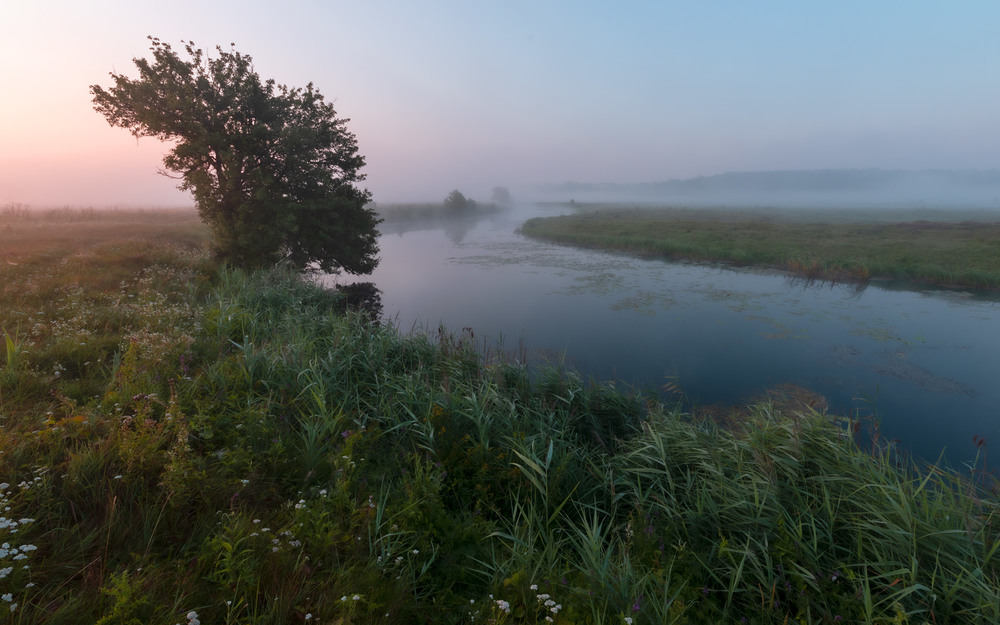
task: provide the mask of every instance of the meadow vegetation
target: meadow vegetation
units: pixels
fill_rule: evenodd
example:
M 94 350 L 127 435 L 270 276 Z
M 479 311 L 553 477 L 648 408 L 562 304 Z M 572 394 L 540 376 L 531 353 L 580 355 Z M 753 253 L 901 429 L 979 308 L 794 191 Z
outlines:
M 883 444 L 861 446 L 851 423 L 801 406 L 753 405 L 739 423 L 723 426 L 660 400 L 584 382 L 571 371 L 549 370 L 532 375 L 499 349 L 483 350 L 469 334 L 408 335 L 345 308 L 342 297 L 287 270 L 243 272 L 215 265 L 204 250 L 208 232 L 193 213 L 67 214 L 49 221 L 33 214 L 0 216 L 3 357 L 0 368 L 0 623 L 353 623 L 994 623 L 1000 621 L 1000 533 L 996 491 L 983 473 L 909 466 Z
M 736 265 L 775 268 L 811 279 L 865 283 L 873 278 L 944 286 L 1000 290 L 1000 268 L 995 261 L 1000 253 L 1000 217 L 996 212 L 908 210 L 826 210 L 760 210 L 600 207 L 598 211 L 575 205 L 578 212 L 570 215 L 529 220 L 521 229 L 524 234 L 557 242 L 657 257 L 699 261 L 719 261 Z

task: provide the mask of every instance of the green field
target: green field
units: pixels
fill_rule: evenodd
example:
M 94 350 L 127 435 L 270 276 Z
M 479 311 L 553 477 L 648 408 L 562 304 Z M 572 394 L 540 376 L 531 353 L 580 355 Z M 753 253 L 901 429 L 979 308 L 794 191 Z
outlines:
M 564 216 L 531 219 L 520 229 L 523 234 L 557 242 L 679 260 L 708 261 L 772 268 L 819 280 L 863 282 L 873 279 L 898 280 L 922 284 L 981 289 L 1000 289 L 1000 216 L 996 212 L 911 210 L 826 210 L 629 208 L 601 206 Z
M 1000 523 L 996 484 L 979 463 L 962 473 L 908 466 L 884 443 L 858 445 L 851 422 L 834 418 L 790 397 L 761 401 L 726 423 L 657 400 L 585 383 L 573 372 L 549 370 L 530 378 L 519 363 L 468 336 L 407 336 L 345 308 L 341 296 L 283 270 L 243 273 L 217 266 L 204 253 L 207 234 L 192 212 L 65 212 L 42 215 L 0 214 L 0 341 L 0 622 L 116 625 L 192 623 L 191 611 L 205 624 L 498 623 L 658 624 L 663 623 L 995 623 L 1000 621 Z

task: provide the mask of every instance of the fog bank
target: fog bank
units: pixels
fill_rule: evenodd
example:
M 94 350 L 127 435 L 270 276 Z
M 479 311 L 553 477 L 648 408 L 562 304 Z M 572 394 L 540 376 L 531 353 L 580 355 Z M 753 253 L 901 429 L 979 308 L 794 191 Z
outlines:
M 535 191 L 541 199 L 555 201 L 622 201 L 699 206 L 864 207 L 936 208 L 1000 208 L 1000 170 L 920 170 L 831 169 L 819 170 L 739 172 L 647 183 L 587 183 L 571 182 L 539 186 Z

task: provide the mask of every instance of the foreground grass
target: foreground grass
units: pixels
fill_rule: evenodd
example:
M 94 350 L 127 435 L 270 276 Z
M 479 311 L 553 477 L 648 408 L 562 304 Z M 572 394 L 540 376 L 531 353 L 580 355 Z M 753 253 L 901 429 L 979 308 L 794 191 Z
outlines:
M 5 509 L 0 527 L 0 619 L 26 623 L 180 623 L 193 610 L 202 623 L 838 623 L 993 623 L 1000 619 L 997 501 L 982 485 L 941 470 L 898 467 L 889 452 L 864 453 L 832 418 L 810 411 L 754 405 L 740 427 L 724 428 L 651 400 L 585 384 L 573 374 L 549 371 L 530 383 L 525 371 L 498 354 L 484 358 L 463 337 L 408 336 L 344 310 L 339 297 L 282 271 L 248 274 L 216 268 L 182 239 L 100 245 L 83 263 L 26 255 L 0 269 L 6 290 L 0 317 L 7 351 L 0 364 L 0 493 Z
M 563 216 L 528 220 L 521 229 L 524 234 L 558 242 L 677 259 L 712 261 L 776 268 L 813 279 L 864 282 L 873 279 L 890 279 L 937 285 L 992 289 L 1000 289 L 1000 267 L 996 262 L 1000 249 L 1000 221 L 994 216 L 991 221 L 948 221 L 956 217 L 945 212 L 923 211 L 914 215 L 880 212 L 877 219 L 861 211 L 823 212 L 689 210 L 685 209 L 609 209 Z

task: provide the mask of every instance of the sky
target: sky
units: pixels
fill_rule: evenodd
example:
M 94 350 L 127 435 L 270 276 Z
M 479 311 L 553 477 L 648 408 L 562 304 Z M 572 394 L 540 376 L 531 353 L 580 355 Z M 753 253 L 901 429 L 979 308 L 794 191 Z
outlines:
M 379 202 L 440 201 L 456 187 L 472 198 L 487 200 L 494 186 L 507 186 L 516 199 L 540 184 L 568 182 L 650 182 L 735 171 L 853 168 L 914 169 L 1000 169 L 1000 36 L 1000 2 L 985 1 L 653 1 L 435 0 L 273 1 L 177 0 L 173 2 L 0 0 L 0 205 L 127 207 L 191 206 L 191 196 L 176 189 L 177 181 L 157 173 L 167 147 L 150 137 L 137 140 L 93 111 L 89 85 L 111 86 L 110 71 L 136 76 L 133 58 L 149 56 L 147 34 L 180 48 L 183 39 L 208 50 L 231 44 L 252 57 L 259 75 L 296 88 L 311 82 L 346 117 L 367 162 L 365 185 Z

